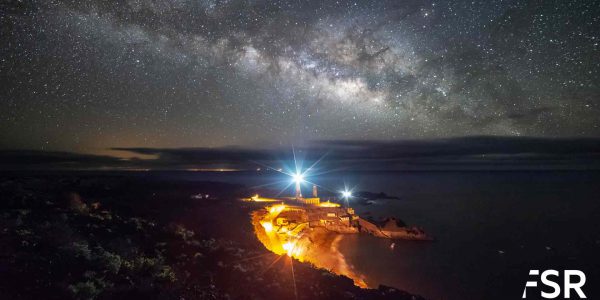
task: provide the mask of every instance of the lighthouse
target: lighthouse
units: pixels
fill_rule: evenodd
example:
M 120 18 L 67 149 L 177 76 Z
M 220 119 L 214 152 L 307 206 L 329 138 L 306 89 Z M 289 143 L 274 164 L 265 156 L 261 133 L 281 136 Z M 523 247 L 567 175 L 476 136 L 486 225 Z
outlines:
M 300 185 L 300 181 L 296 181 L 295 186 L 295 196 L 296 200 L 298 200 L 302 199 L 301 189 Z
M 293 175 L 293 180 L 295 184 L 295 196 L 296 200 L 298 200 L 302 199 L 301 188 L 301 184 L 304 180 L 303 176 L 301 173 L 297 173 Z

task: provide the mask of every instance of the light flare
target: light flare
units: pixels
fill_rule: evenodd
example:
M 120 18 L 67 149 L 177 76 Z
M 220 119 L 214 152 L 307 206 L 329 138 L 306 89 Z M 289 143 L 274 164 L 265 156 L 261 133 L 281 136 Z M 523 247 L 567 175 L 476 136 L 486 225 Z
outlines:
M 303 183 L 304 181 L 304 175 L 300 173 L 297 173 L 292 175 L 293 181 L 296 183 Z
M 286 208 L 285 204 L 280 204 L 278 205 L 274 205 L 269 208 L 269 212 L 271 215 L 275 215 L 280 213 Z
M 290 256 L 292 255 L 293 247 L 294 249 L 294 244 L 290 242 L 287 242 L 283 244 L 282 247 L 285 251 L 287 251 L 288 256 Z
M 270 222 L 265 222 L 261 223 L 261 224 L 267 233 L 269 233 L 273 231 L 273 224 Z

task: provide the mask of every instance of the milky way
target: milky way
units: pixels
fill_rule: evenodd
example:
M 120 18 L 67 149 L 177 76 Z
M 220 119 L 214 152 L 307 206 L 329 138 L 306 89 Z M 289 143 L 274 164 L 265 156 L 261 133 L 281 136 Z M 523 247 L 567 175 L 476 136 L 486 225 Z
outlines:
M 478 135 L 568 137 L 600 136 L 600 46 L 599 5 L 593 1 L 372 1 L 266 1 L 134 0 L 130 1 L 10 1 L 0 6 L 2 29 L 0 49 L 1 60 L 0 147 L 87 151 L 116 147 L 196 147 L 234 145 L 250 146 L 285 145 L 313 140 L 389 140 Z

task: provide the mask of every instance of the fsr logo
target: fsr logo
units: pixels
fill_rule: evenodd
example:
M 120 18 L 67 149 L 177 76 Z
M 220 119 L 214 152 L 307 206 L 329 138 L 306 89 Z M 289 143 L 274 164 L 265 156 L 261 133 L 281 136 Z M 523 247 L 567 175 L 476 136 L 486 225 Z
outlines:
M 554 299 L 560 296 L 561 292 L 561 287 L 557 282 L 559 279 L 560 272 L 556 270 L 546 270 L 541 273 L 541 277 L 539 270 L 529 270 L 529 276 L 539 276 L 542 284 L 551 288 L 552 292 L 548 293 L 541 289 L 541 296 L 545 299 Z M 579 298 L 586 298 L 585 294 L 583 293 L 582 288 L 586 281 L 586 276 L 582 271 L 576 270 L 565 270 L 564 273 L 564 288 L 563 286 L 565 300 L 571 298 L 571 290 L 574 290 Z M 523 299 L 527 299 L 527 288 L 538 288 L 538 280 L 526 282 L 522 297 Z M 549 277 L 555 277 L 554 281 Z

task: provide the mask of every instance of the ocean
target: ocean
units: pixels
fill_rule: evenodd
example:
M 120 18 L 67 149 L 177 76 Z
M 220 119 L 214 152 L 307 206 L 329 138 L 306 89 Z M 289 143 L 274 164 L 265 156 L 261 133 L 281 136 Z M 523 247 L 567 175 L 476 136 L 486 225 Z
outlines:
M 420 227 L 435 239 L 431 242 L 393 241 L 362 235 L 345 235 L 340 244 L 340 250 L 357 272 L 363 274 L 371 286 L 388 285 L 433 299 L 520 299 L 526 282 L 530 269 L 583 270 L 588 282 L 583 289 L 589 299 L 598 294 L 600 239 L 600 172 L 552 171 L 445 172 L 373 172 L 331 173 L 308 179 L 332 191 L 343 190 L 345 185 L 355 191 L 383 192 L 400 199 L 380 199 L 369 205 L 351 198 L 349 203 L 361 216 L 386 217 L 397 217 L 409 224 Z M 283 180 L 280 176 L 256 172 L 220 172 L 216 173 L 175 173 L 168 176 L 182 176 L 189 180 L 209 180 L 240 183 L 250 186 L 259 186 Z M 530 290 L 528 295 L 539 295 L 539 290 Z

